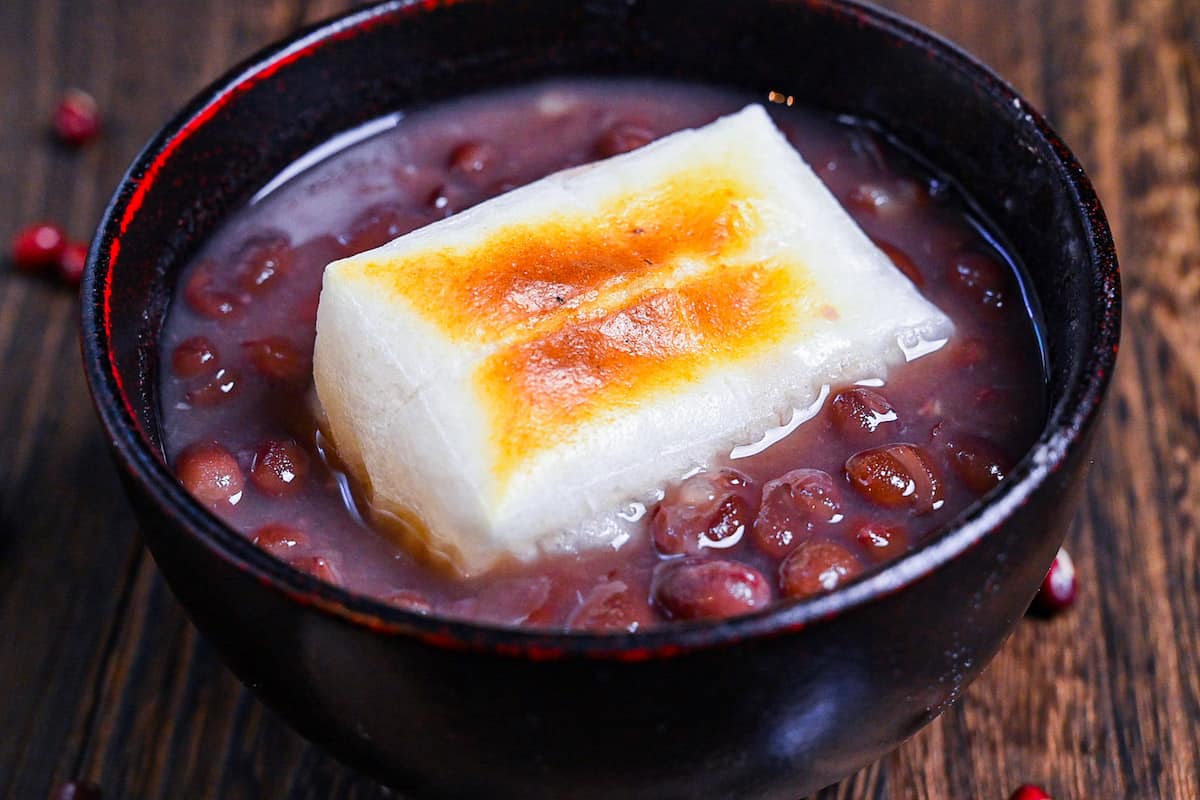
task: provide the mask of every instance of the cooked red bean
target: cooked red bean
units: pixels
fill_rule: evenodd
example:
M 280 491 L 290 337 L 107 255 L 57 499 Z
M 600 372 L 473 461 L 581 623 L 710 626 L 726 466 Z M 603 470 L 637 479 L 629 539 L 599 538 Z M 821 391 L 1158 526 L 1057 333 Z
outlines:
M 850 150 L 856 157 L 858 161 L 867 166 L 873 171 L 885 175 L 889 173 L 888 160 L 884 153 L 886 145 L 879 134 L 874 131 L 864 128 L 850 130 L 849 137 Z
M 304 323 L 309 330 L 314 330 L 319 308 L 319 291 L 300 296 L 289 318 L 298 323 Z
M 205 381 L 199 386 L 189 391 L 186 396 L 189 403 L 202 407 L 213 406 L 223 402 L 235 396 L 239 393 L 241 385 L 241 375 L 236 369 L 220 367 Z
M 780 582 L 783 593 L 790 597 L 806 597 L 832 591 L 842 584 L 852 579 L 862 572 L 862 564 L 845 548 L 832 542 L 810 541 L 800 546 L 789 555 L 780 566 Z
M 902 177 L 886 182 L 871 182 L 861 184 L 852 191 L 847 200 L 848 204 L 857 210 L 877 216 L 894 217 L 911 209 L 915 206 L 925 205 L 929 199 L 927 189 L 914 181 Z
M 749 504 L 743 494 L 748 488 L 749 478 L 734 470 L 724 469 L 714 474 L 701 473 L 686 480 L 665 498 L 656 510 L 651 523 L 653 539 L 659 552 L 668 555 L 695 554 L 706 548 L 724 549 L 738 544 L 750 522 L 751 515 Z
M 389 203 L 372 206 L 355 218 L 346 232 L 338 235 L 337 241 L 352 253 L 357 253 L 380 246 L 431 221 L 430 215 L 413 210 L 399 203 Z
M 622 580 L 605 581 L 591 589 L 579 606 L 567 618 L 567 629 L 598 632 L 607 631 L 620 631 L 633 632 L 649 623 L 653 617 L 651 609 L 645 599 L 634 597 L 631 589 Z
M 171 360 L 173 372 L 181 378 L 194 378 L 215 373 L 218 368 L 219 354 L 215 346 L 207 337 L 195 336 L 189 338 L 178 344 L 172 352 Z
M 281 496 L 295 494 L 301 487 L 308 472 L 309 457 L 302 447 L 293 440 L 271 440 L 259 446 L 251 471 L 251 482 L 259 491 L 272 496 Z
M 461 612 L 482 622 L 506 625 L 520 625 L 542 608 L 550 597 L 551 580 L 543 574 L 509 579 L 486 585 L 477 595 L 454 604 L 450 609 L 457 614 Z
M 947 449 L 953 469 L 971 491 L 977 494 L 983 494 L 992 489 L 1002 481 L 1007 473 L 1007 459 L 995 444 L 981 437 L 960 434 L 947 444 Z
M 437 186 L 430 194 L 427 201 L 428 209 L 433 218 L 440 219 L 466 209 L 475 203 L 477 198 L 472 195 L 469 191 L 454 184 L 450 183 Z
M 242 343 L 247 351 L 256 370 L 262 375 L 273 380 L 288 383 L 306 382 L 311 376 L 312 368 L 310 355 L 284 337 L 273 336 Z
M 971 368 L 983 362 L 988 357 L 988 348 L 985 342 L 977 337 L 955 337 L 949 346 L 949 354 L 953 360 L 955 366 L 963 368 Z
M 924 419 L 941 418 L 945 412 L 944 405 L 940 397 L 933 397 L 925 401 L 917 410 L 917 417 Z
M 183 450 L 176 463 L 176 473 L 184 487 L 200 501 L 211 506 L 237 503 L 241 498 L 244 485 L 244 476 L 235 456 L 217 442 L 202 442 Z
M 485 196 L 489 198 L 504 194 L 516 188 L 519 185 L 508 180 L 501 180 L 489 185 L 484 191 Z
M 286 235 L 278 232 L 268 231 L 256 235 L 245 242 L 234 256 L 235 269 L 240 287 L 246 292 L 257 294 L 273 289 L 292 268 L 293 252 L 290 241 Z
M 873 560 L 880 561 L 892 558 L 903 552 L 907 549 L 909 536 L 907 529 L 900 525 L 878 521 L 871 521 L 861 525 L 856 533 L 856 539 L 861 546 L 863 552 Z
M 740 615 L 766 606 L 771 601 L 772 591 L 766 579 L 753 567 L 739 562 L 724 560 L 685 560 L 667 562 L 659 566 L 655 573 L 654 600 L 667 616 L 676 619 L 718 619 Z
M 633 151 L 653 141 L 656 137 L 652 131 L 636 123 L 626 121 L 616 123 L 603 133 L 597 141 L 596 152 L 602 159 Z
M 841 520 L 840 494 L 829 474 L 817 469 L 796 469 L 764 484 L 761 503 L 753 528 L 753 538 L 758 547 L 769 555 L 783 557 L 819 529 L 836 523 Z
M 329 559 L 323 556 L 305 556 L 288 560 L 289 565 L 298 570 L 327 583 L 334 585 L 339 585 L 340 579 L 338 572 Z
M 654 541 L 660 552 L 667 555 L 696 554 L 706 547 L 723 548 L 739 543 L 749 520 L 750 512 L 747 502 L 737 495 L 729 495 L 720 500 L 716 507 L 709 514 L 702 514 L 691 511 L 679 511 L 677 506 L 660 506 L 652 521 Z
M 305 548 L 309 546 L 309 539 L 305 533 L 288 525 L 277 523 L 271 523 L 255 531 L 252 540 L 254 544 L 273 555 L 280 557 L 288 556 L 300 548 Z
M 1003 308 L 1007 300 L 1009 278 L 1007 268 L 995 258 L 978 252 L 964 251 L 957 254 L 951 261 L 950 280 L 960 286 L 971 299 L 989 309 L 996 310 Z
M 978 407 L 982 408 L 998 405 L 1005 402 L 1005 392 L 994 386 L 985 386 L 979 388 L 975 395 L 975 402 Z
M 865 497 L 880 506 L 887 508 L 907 508 L 925 514 L 940 507 L 943 502 L 941 480 L 928 455 L 922 448 L 914 444 L 900 443 L 858 452 L 847 460 L 845 470 L 851 485 Z
M 911 257 L 899 247 L 883 239 L 873 238 L 874 243 L 886 254 L 897 268 L 918 288 L 923 288 L 925 284 L 924 277 Z
M 890 402 L 882 395 L 876 391 L 866 387 L 856 386 L 841 390 L 833 397 L 830 407 L 830 413 L 837 429 L 845 435 L 862 439 L 878 432 L 885 432 L 889 423 L 897 422 L 898 414 Z
M 190 307 L 203 316 L 213 319 L 228 319 L 239 315 L 244 309 L 240 299 L 233 293 L 220 287 L 212 275 L 217 266 L 210 264 L 202 264 L 193 274 L 185 286 L 184 297 Z
M 402 590 L 393 593 L 384 598 L 385 602 L 393 606 L 422 615 L 432 614 L 433 606 L 429 599 L 421 593 L 413 590 Z
M 452 151 L 448 160 L 448 166 L 451 171 L 469 177 L 474 177 L 489 171 L 490 167 L 498 160 L 499 155 L 495 147 L 487 142 L 479 141 L 469 141 L 461 144 Z

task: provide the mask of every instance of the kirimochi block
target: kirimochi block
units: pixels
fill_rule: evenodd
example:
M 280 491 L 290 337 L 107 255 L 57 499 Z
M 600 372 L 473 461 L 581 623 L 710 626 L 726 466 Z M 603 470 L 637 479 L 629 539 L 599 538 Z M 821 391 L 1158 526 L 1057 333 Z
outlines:
M 607 527 L 587 524 L 785 423 L 794 408 L 810 405 L 823 386 L 883 375 L 929 342 L 949 337 L 952 325 L 862 232 L 758 105 L 699 128 L 678 132 L 628 154 L 552 175 L 326 268 L 318 313 L 314 368 L 316 390 L 336 453 L 363 486 L 374 509 L 403 519 L 410 543 L 468 575 L 483 572 L 506 556 L 529 560 L 553 541 L 555 549 L 613 545 Z

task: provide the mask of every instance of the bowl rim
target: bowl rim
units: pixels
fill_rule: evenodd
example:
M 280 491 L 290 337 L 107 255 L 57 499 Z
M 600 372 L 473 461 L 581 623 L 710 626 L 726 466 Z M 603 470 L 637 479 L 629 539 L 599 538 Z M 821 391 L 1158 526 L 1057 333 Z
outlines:
M 809 13 L 846 16 L 924 52 L 943 67 L 967 78 L 980 92 L 1015 110 L 1017 125 L 1023 127 L 1052 154 L 1053 179 L 1064 183 L 1086 234 L 1092 318 L 1085 361 L 1048 415 L 1041 434 L 1003 483 L 967 508 L 932 539 L 874 572 L 827 595 L 797 600 L 781 599 L 765 609 L 733 619 L 673 623 L 641 632 L 592 633 L 506 627 L 415 613 L 322 582 L 277 560 L 225 524 L 187 493 L 141 431 L 112 353 L 111 277 L 119 258 L 120 240 L 163 164 L 187 137 L 244 90 L 333 41 L 351 37 L 392 18 L 432 12 L 464 0 L 387 0 L 310 26 L 256 52 L 202 90 L 152 137 L 128 168 L 107 207 L 92 243 L 81 291 L 81 330 L 84 367 L 93 401 L 120 467 L 145 487 L 151 500 L 215 555 L 291 601 L 377 633 L 413 637 L 435 647 L 477 651 L 525 659 L 591 658 L 642 661 L 794 632 L 876 602 L 932 574 L 1000 527 L 1043 483 L 1085 444 L 1085 434 L 1094 422 L 1113 369 L 1119 341 L 1121 309 L 1119 270 L 1111 233 L 1095 191 L 1074 156 L 1042 116 L 1004 80 L 960 48 L 899 15 L 853 0 L 803 0 Z

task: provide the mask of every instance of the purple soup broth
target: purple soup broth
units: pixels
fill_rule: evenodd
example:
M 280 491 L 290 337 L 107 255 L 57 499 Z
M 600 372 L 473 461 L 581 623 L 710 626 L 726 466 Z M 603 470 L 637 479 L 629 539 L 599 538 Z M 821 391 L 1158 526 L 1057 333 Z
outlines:
M 702 125 L 761 99 L 714 88 L 661 82 L 563 81 L 480 95 L 389 118 L 346 136 L 321 157 L 289 169 L 217 232 L 182 275 L 162 336 L 161 395 L 166 454 L 189 490 L 236 530 L 295 567 L 355 592 L 414 611 L 493 624 L 594 631 L 635 631 L 681 619 L 719 617 L 753 611 L 780 600 L 832 591 L 915 548 L 1001 481 L 1034 440 L 1045 418 L 1045 373 L 1037 323 L 1019 271 L 958 190 L 866 124 L 790 107 L 770 106 L 777 123 L 852 216 L 932 302 L 953 318 L 955 334 L 943 348 L 893 370 L 886 381 L 832 387 L 818 411 L 783 439 L 749 456 L 745 447 L 717 459 L 708 470 L 665 488 L 662 501 L 644 508 L 633 535 L 619 547 L 507 564 L 466 581 L 425 565 L 377 528 L 321 441 L 311 405 L 311 362 L 322 271 L 328 262 L 372 247 L 550 173 L 631 149 L 676 130 Z

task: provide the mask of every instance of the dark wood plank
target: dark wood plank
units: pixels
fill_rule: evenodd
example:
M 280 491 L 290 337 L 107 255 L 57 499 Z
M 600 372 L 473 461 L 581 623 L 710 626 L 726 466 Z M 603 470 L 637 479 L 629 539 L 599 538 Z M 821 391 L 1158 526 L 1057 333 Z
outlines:
M 106 462 L 107 454 L 96 428 L 78 365 L 75 299 L 69 291 L 5 271 L 0 274 L 0 362 L 4 367 L 4 390 L 0 408 L 0 436 L 6 444 L 0 482 L 0 680 L 5 703 L 0 703 L 0 792 L 13 797 L 39 796 L 57 768 L 76 708 L 86 703 L 85 686 L 104 649 L 107 619 L 122 607 L 122 577 L 135 550 L 133 523 Z M 78 237 L 91 233 L 105 186 L 113 180 L 127 154 L 112 147 L 74 155 L 46 145 L 44 128 L 60 86 L 89 72 L 105 84 L 110 55 L 102 54 L 87 64 L 62 48 L 66 9 L 58 4 L 7 3 L 0 7 L 0 73 L 3 77 L 3 121 L 0 125 L 0 166 L 7 212 L 0 221 L 0 236 L 6 241 L 20 221 L 43 216 L 63 220 Z
M 1051 622 L 1025 621 L 988 670 L 943 717 L 891 755 L 822 794 L 822 798 L 1005 797 L 1021 781 L 1043 782 L 1059 797 L 1200 798 L 1200 465 L 1200 327 L 1193 322 L 1200 310 L 1200 8 L 1191 0 L 1020 0 L 1004 5 L 948 0 L 889 0 L 883 4 L 938 30 L 978 54 L 1043 109 L 1080 156 L 1102 195 L 1117 235 L 1127 294 L 1126 339 L 1084 506 L 1067 540 L 1083 577 L 1076 610 Z M 44 798 L 55 780 L 76 777 L 101 783 L 110 798 L 377 798 L 395 796 L 302 740 L 236 682 L 189 625 L 142 548 L 115 480 L 79 374 L 73 297 L 56 286 L 0 270 L 0 361 L 5 367 L 0 413 L 0 606 L 0 796 Z M 219 0 L 206 4 L 145 0 L 13 0 L 0 5 L 0 192 L 10 212 L 0 218 L 0 242 L 33 217 L 59 218 L 79 237 L 88 234 L 121 171 L 151 132 L 194 91 L 262 44 L 351 4 L 342 0 Z M 60 88 L 78 84 L 97 94 L 110 124 L 97 146 L 74 154 L 47 144 L 42 128 Z
M 1041 780 L 1063 797 L 1199 797 L 1196 688 L 1198 547 L 1194 471 L 1196 417 L 1197 333 L 1194 323 L 1198 255 L 1196 81 L 1199 48 L 1194 3 L 1040 3 L 1026 16 L 1019 4 L 1010 11 L 1011 28 L 977 29 L 955 4 L 913 3 L 908 12 L 975 49 L 1041 106 L 1087 166 L 1112 219 L 1124 268 L 1127 303 L 1125 353 L 1116 374 L 1113 401 L 1101 431 L 1086 503 L 1067 540 L 1083 576 L 1082 600 L 1072 614 L 1048 624 L 1025 623 L 959 707 L 908 746 L 938 737 L 943 761 L 967 760 L 975 782 L 930 783 L 929 790 L 901 796 L 1000 796 L 1020 779 Z M 909 768 L 915 773 L 930 771 L 928 760 L 913 759 Z M 1006 63 L 1014 55 L 1037 68 Z M 908 747 L 890 758 L 907 762 Z

